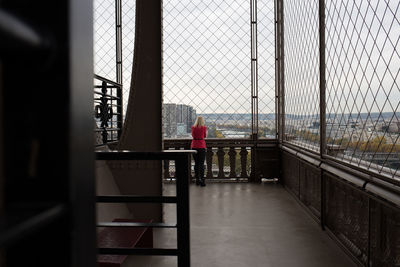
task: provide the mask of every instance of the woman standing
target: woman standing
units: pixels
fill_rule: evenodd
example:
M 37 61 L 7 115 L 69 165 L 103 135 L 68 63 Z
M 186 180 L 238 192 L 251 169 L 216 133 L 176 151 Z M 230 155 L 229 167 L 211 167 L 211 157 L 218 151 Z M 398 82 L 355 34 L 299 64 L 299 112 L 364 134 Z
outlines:
M 205 139 L 207 130 L 205 124 L 203 117 L 199 116 L 192 127 L 192 135 L 193 139 L 191 144 L 191 148 L 197 151 L 197 153 L 193 155 L 195 162 L 195 169 L 196 185 L 205 186 L 204 171 L 205 152 L 206 146 Z

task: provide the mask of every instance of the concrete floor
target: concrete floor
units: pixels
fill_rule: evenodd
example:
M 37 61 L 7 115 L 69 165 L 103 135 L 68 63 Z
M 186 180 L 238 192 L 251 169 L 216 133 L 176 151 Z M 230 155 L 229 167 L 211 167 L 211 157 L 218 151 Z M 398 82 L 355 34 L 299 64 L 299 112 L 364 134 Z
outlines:
M 191 257 L 192 267 L 284 267 L 288 266 L 301 267 L 333 267 L 340 266 L 347 267 L 356 266 L 338 246 L 282 186 L 272 183 L 253 184 L 243 183 L 209 183 L 205 188 L 190 185 L 191 229 Z M 142 257 L 138 256 L 131 259 L 135 264 L 130 266 L 168 267 L 177 266 L 176 257 Z M 170 248 L 176 248 L 176 229 L 154 229 L 154 236 L 155 247 Z M 166 222 L 171 223 L 176 222 L 175 205 L 169 204 L 164 209 Z M 164 188 L 164 195 L 174 195 L 175 184 L 166 184 Z

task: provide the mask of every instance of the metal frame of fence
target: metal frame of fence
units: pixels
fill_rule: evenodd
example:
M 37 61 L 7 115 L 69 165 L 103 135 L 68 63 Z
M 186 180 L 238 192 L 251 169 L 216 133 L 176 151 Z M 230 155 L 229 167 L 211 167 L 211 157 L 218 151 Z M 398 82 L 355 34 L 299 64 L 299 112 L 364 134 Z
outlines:
M 400 155 L 400 129 L 391 134 L 390 129 L 395 121 L 399 121 L 400 92 L 398 78 L 400 72 L 399 37 L 400 24 L 398 17 L 400 2 L 379 0 L 375 1 L 325 0 L 302 1 L 298 0 L 274 0 L 275 59 L 275 127 L 281 153 L 281 159 L 274 159 L 281 164 L 281 177 L 284 184 L 299 200 L 328 233 L 341 244 L 350 255 L 363 266 L 392 266 L 398 263 L 398 226 L 400 201 L 398 197 L 400 183 L 399 168 L 389 166 L 389 160 L 396 161 L 396 153 Z M 249 0 L 250 33 L 249 95 L 251 95 L 250 116 L 251 134 L 248 139 L 210 140 L 208 150 L 207 174 L 209 179 L 259 181 L 255 172 L 257 153 L 263 143 L 257 139 L 259 116 L 258 102 L 262 101 L 258 94 L 258 33 L 257 4 L 260 0 Z M 165 140 L 166 147 L 178 149 L 188 147 L 190 139 Z M 165 179 L 171 178 L 169 161 L 164 161 Z M 247 169 L 248 148 L 251 148 L 251 170 Z M 236 171 L 238 154 L 240 155 L 241 167 L 240 174 Z M 219 170 L 214 173 L 212 168 L 214 157 Z M 367 137 L 360 136 L 369 128 L 368 123 L 372 125 Z M 224 162 L 229 158 L 230 167 L 228 173 Z M 377 109 L 377 118 L 370 115 Z M 388 117 L 384 114 L 387 110 L 393 114 Z M 269 157 L 276 152 L 271 149 Z M 368 152 L 374 144 L 375 150 Z M 375 161 L 381 156 L 382 162 Z M 185 16 L 186 24 L 190 16 Z
M 390 133 L 389 129 L 399 120 L 399 101 L 395 99 L 399 96 L 398 70 L 397 63 L 400 59 L 397 49 L 399 45 L 399 37 L 397 32 L 399 22 L 396 16 L 400 4 L 386 2 L 382 0 L 371 3 L 360 2 L 316 0 L 310 2 L 274 0 L 275 30 L 275 120 L 277 136 L 281 143 L 317 154 L 326 159 L 362 170 L 382 178 L 395 178 L 399 176 L 399 168 L 388 166 L 391 161 L 394 165 L 396 160 L 392 156 L 397 153 L 400 145 L 400 133 Z M 258 131 L 259 113 L 258 103 L 263 100 L 258 95 L 258 81 L 262 74 L 258 73 L 258 48 L 260 44 L 257 38 L 259 34 L 257 13 L 260 5 L 264 1 L 251 0 L 249 5 L 250 35 L 249 41 L 251 94 L 251 131 L 253 138 Z M 121 70 L 122 59 L 121 32 L 124 11 L 121 7 L 121 3 L 117 0 L 115 5 L 116 37 L 117 50 L 116 55 L 117 69 Z M 362 121 L 363 109 L 367 111 L 367 118 L 358 126 L 352 126 L 349 116 Z M 367 137 L 357 136 L 358 132 L 366 132 L 368 120 L 372 125 L 372 131 Z M 369 86 L 364 93 L 361 89 L 351 92 L 353 84 Z M 379 110 L 377 121 L 373 121 L 371 113 L 374 108 Z M 387 130 L 378 130 L 378 121 L 383 123 Z M 390 117 L 385 117 L 384 113 L 387 109 L 394 114 Z M 355 139 L 355 142 L 345 141 L 346 136 Z M 367 77 L 367 70 L 372 68 L 371 77 Z M 389 50 L 389 55 L 383 54 L 383 49 Z M 378 82 L 382 84 L 376 88 L 371 87 Z M 370 150 L 373 146 L 377 146 L 376 151 Z M 336 126 L 343 129 L 339 130 L 333 130 Z M 359 81 L 355 75 L 362 75 Z M 377 67 L 381 67 L 382 72 L 378 72 Z M 175 6 L 171 10 L 179 10 Z M 376 57 L 375 52 L 382 55 Z M 314 122 L 313 128 L 308 127 Z M 346 103 L 352 100 L 356 103 Z M 334 127 L 334 121 L 339 122 Z M 339 101 L 346 102 L 338 105 Z M 352 37 L 355 44 L 351 44 Z M 357 54 L 357 47 L 361 51 Z M 367 99 L 372 96 L 372 100 Z
M 392 182 L 399 180 L 399 165 L 400 139 L 399 115 L 400 97 L 400 84 L 398 80 L 400 56 L 398 52 L 400 23 L 396 16 L 400 7 L 400 3 L 377 1 L 373 3 L 358 1 L 316 1 L 307 2 L 292 0 L 286 2 L 283 10 L 284 1 L 276 1 L 277 11 L 277 68 L 278 104 L 280 141 L 284 144 L 314 153 L 325 159 L 359 170 Z M 311 64 L 308 58 L 313 58 L 317 64 Z

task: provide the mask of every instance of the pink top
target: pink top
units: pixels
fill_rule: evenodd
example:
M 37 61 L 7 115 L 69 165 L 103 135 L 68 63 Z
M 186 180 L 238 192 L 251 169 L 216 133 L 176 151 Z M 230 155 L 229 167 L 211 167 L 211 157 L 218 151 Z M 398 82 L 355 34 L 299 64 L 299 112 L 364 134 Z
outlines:
M 191 144 L 191 148 L 206 148 L 206 144 L 204 139 L 206 136 L 207 131 L 205 126 L 196 127 L 192 126 L 192 135 L 193 139 Z

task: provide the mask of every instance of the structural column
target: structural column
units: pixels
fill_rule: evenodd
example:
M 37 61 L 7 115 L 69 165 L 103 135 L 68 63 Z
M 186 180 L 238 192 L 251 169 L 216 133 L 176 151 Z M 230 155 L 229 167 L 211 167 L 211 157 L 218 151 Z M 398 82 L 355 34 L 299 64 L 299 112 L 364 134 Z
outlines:
M 283 0 L 276 0 L 275 4 L 276 34 L 276 46 L 275 50 L 276 56 L 276 84 L 277 114 L 276 114 L 278 138 L 281 144 L 284 140 L 284 131 L 285 133 L 284 125 L 285 121 L 284 119 L 285 115 L 284 96 L 284 31 L 283 8 Z
M 118 149 L 141 151 L 160 151 L 162 148 L 162 90 L 161 51 L 162 31 L 161 10 L 162 8 L 161 1 L 156 1 L 136 0 L 136 17 L 135 44 L 132 76 L 130 88 L 130 92 L 124 126 Z M 123 194 L 161 195 L 162 181 L 162 176 L 161 162 L 141 162 L 122 162 L 110 164 L 116 182 Z M 135 218 L 152 219 L 161 220 L 161 204 L 141 205 L 137 204 L 133 204 L 129 206 Z

